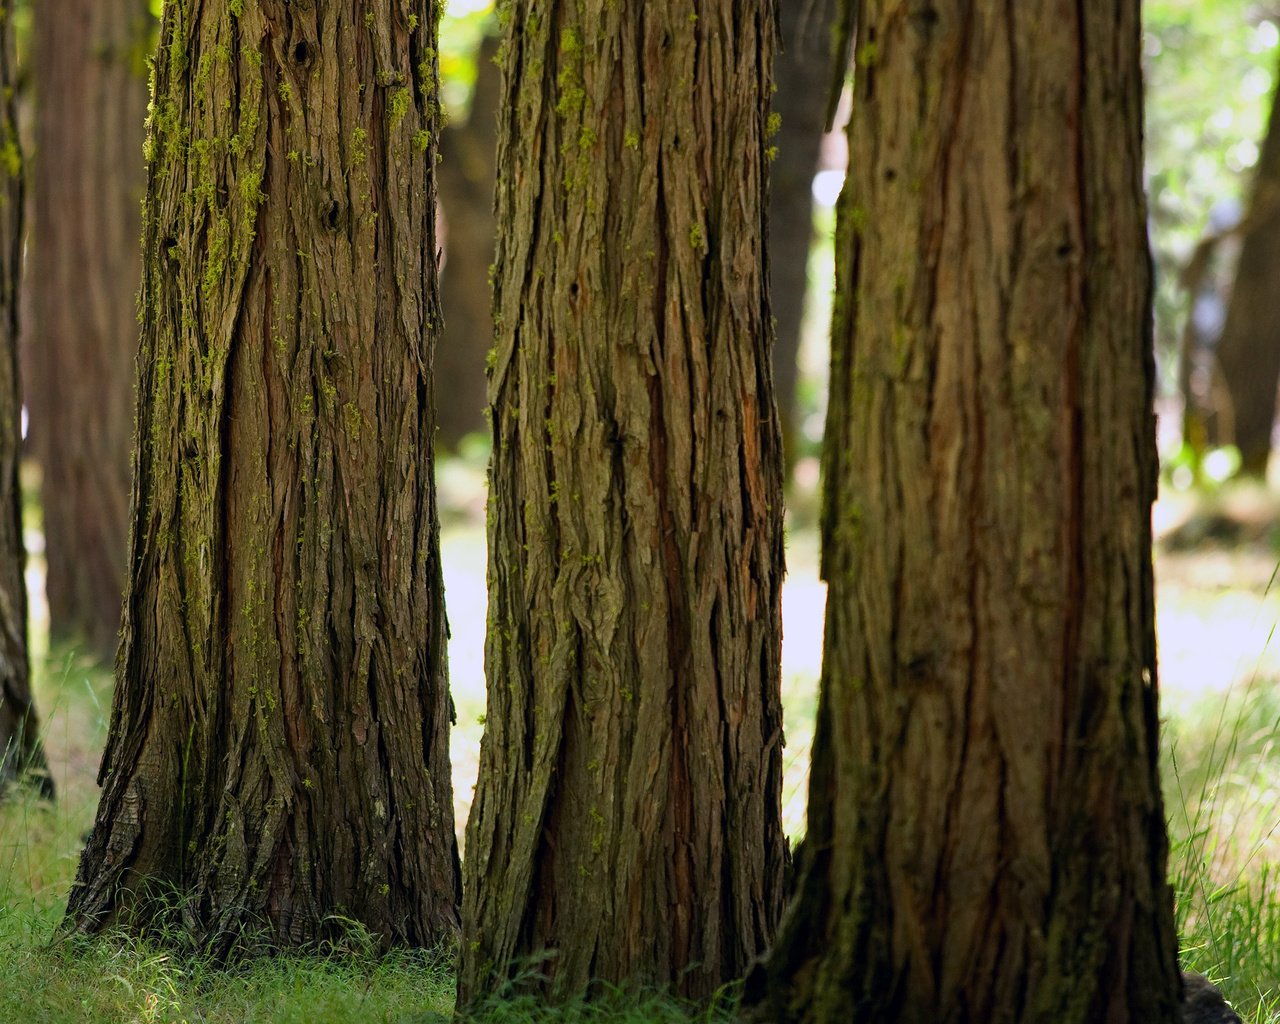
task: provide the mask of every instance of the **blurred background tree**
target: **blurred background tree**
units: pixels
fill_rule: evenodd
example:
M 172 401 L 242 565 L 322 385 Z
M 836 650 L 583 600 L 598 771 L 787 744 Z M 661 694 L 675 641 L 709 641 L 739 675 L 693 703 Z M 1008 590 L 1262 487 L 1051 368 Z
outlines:
M 497 122 L 501 76 L 497 63 L 498 41 L 491 3 L 451 4 L 442 24 L 442 69 L 448 122 L 442 134 L 438 184 L 444 255 L 441 271 L 444 330 L 436 353 L 438 438 L 444 450 L 455 451 L 465 437 L 485 430 L 485 361 L 494 341 L 491 313 L 490 268 L 493 262 L 495 229 L 493 199 L 496 165 Z
M 796 408 L 798 368 L 806 300 L 809 290 L 809 254 L 815 234 L 813 183 L 819 169 L 832 76 L 838 69 L 840 57 L 832 52 L 836 10 L 836 0 L 792 0 L 779 6 L 781 46 L 775 60 L 775 148 L 770 178 L 769 237 L 768 255 L 776 333 L 774 356 L 775 387 L 788 471 L 794 465 L 801 442 L 799 415 Z
M 1219 480 L 1239 467 L 1237 427 L 1241 419 L 1219 370 L 1219 342 L 1226 326 L 1248 200 L 1264 143 L 1275 80 L 1280 4 L 1242 0 L 1150 0 L 1144 5 L 1146 102 L 1146 158 L 1151 237 L 1156 270 L 1155 318 L 1162 456 L 1175 484 L 1185 487 L 1197 479 Z M 1269 326 L 1256 325 L 1280 352 L 1280 309 Z
M 42 794 L 52 799 L 54 788 L 42 747 L 39 724 L 31 693 L 26 590 L 24 584 L 25 553 L 23 540 L 19 466 L 21 447 L 17 346 L 19 329 L 18 298 L 21 257 L 23 194 L 26 172 L 16 126 L 13 92 L 16 77 L 10 2 L 0 2 L 0 796 L 10 781 L 29 773 Z
M 143 131 L 147 108 L 147 61 L 154 42 L 154 19 L 148 0 L 66 0 L 32 9 L 30 76 L 34 97 L 31 212 L 24 283 L 28 306 L 23 345 L 25 400 L 30 419 L 29 450 L 39 464 L 47 570 L 46 589 L 52 630 L 59 638 L 80 640 L 105 661 L 114 654 L 120 619 L 129 507 L 130 453 L 134 416 L 134 368 L 138 329 L 135 307 L 141 271 L 139 206 L 143 192 Z

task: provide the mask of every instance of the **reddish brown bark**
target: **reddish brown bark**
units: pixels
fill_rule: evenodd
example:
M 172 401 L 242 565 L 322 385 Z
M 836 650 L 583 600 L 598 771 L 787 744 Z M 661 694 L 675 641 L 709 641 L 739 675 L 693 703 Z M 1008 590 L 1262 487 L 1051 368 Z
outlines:
M 1150 518 L 1156 483 L 1149 269 L 1142 181 L 1139 2 L 1041 0 L 998 6 L 955 0 L 912 6 L 868 0 L 858 4 L 850 169 L 840 211 L 831 393 L 824 454 L 823 573 L 829 586 L 821 696 L 813 753 L 808 822 L 794 898 L 773 952 L 748 982 L 747 1003 L 759 1021 L 817 1024 L 970 1024 L 980 1022 L 1171 1024 L 1178 1019 L 1179 977 L 1159 779 Z
M 700 999 L 736 977 L 771 938 L 780 908 L 785 842 L 781 827 L 780 592 L 782 578 L 781 453 L 768 364 L 772 340 L 764 274 L 767 101 L 774 36 L 773 3 L 735 0 L 517 3 L 508 8 L 498 185 L 497 340 L 490 383 L 495 440 L 490 471 L 488 705 L 478 784 L 468 830 L 459 999 L 465 1006 L 521 975 L 554 1000 L 592 992 L 591 983 L 668 986 Z
M 440 327 L 435 268 L 436 4 L 426 0 L 371 7 L 356 0 L 236 0 L 228 5 L 166 0 L 155 71 L 144 229 L 143 321 L 129 582 L 109 741 L 100 774 L 104 793 L 68 905 L 68 927 L 89 932 L 117 922 L 140 930 L 163 918 L 217 951 L 256 929 L 278 944 L 304 944 L 342 933 L 354 919 L 385 943 L 432 944 L 455 935 L 459 881 L 447 744 L 450 719 L 437 519 L 432 479 L 432 350 Z

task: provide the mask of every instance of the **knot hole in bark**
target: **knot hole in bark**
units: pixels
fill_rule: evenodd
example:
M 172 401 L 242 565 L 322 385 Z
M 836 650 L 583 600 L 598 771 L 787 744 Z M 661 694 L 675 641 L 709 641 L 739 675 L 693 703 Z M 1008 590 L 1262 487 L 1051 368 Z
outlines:
M 309 67 L 312 59 L 312 50 L 309 44 L 304 40 L 300 40 L 294 45 L 292 54 L 294 62 L 300 66 L 305 67 Z
M 345 220 L 342 207 L 336 200 L 331 199 L 324 208 L 322 214 L 322 222 L 325 228 L 332 232 L 337 232 L 342 228 Z
M 161 253 L 167 264 L 170 270 L 176 270 L 178 265 L 178 244 L 177 239 L 173 236 L 166 236 L 161 242 Z
M 916 4 L 911 16 L 926 30 L 931 28 L 939 22 L 940 16 L 936 8 L 929 2 Z

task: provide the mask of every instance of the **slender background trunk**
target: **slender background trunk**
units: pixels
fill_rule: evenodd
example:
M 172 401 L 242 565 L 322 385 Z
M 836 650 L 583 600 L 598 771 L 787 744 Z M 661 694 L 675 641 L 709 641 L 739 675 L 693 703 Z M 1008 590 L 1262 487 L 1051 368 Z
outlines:
M 773 363 L 775 388 L 788 465 L 795 460 L 800 426 L 796 417 L 798 360 L 807 286 L 808 257 L 813 238 L 813 180 L 818 168 L 830 82 L 837 65 L 832 49 L 837 0 L 784 0 L 779 5 L 779 24 L 782 46 L 775 62 L 776 93 L 773 98 L 773 109 L 780 117 L 780 127 L 773 144 L 778 148 L 770 168 L 769 243 L 772 306 L 777 324 Z
M 850 169 L 841 204 L 830 410 L 826 436 L 822 570 L 829 587 L 821 697 L 813 753 L 808 823 L 793 901 L 776 947 L 748 983 L 747 1002 L 761 1021 L 897 1024 L 996 1022 L 1171 1024 L 1178 1019 L 1177 949 L 1159 780 L 1150 519 L 1156 482 L 1149 268 L 1142 180 L 1139 2 L 1032 2 L 1003 6 L 948 0 L 907 15 L 900 3 L 859 3 Z
M 767 107 L 774 36 L 773 2 L 641 0 L 561 3 L 553 19 L 536 0 L 519 0 L 509 7 L 498 167 L 497 343 L 490 380 L 495 442 L 490 470 L 488 704 L 477 790 L 468 828 L 460 1000 L 465 1005 L 520 975 L 557 1000 L 588 991 L 589 981 L 669 986 L 700 999 L 736 977 L 771 939 L 780 908 L 786 847 L 781 825 L 780 588 L 783 574 L 781 456 L 769 363 L 772 342 L 764 250 Z
M 140 274 L 139 207 L 144 185 L 142 145 L 147 106 L 145 61 L 154 25 L 146 0 L 60 0 L 35 7 L 32 69 L 36 92 L 36 161 L 30 241 L 32 322 L 25 351 L 31 450 L 41 467 L 50 626 L 55 636 L 83 640 L 105 660 L 114 655 L 118 636 L 127 545 L 134 369 L 138 333 L 136 299 Z
M 477 52 L 477 76 L 470 110 L 465 121 L 447 126 L 441 138 L 440 193 L 445 222 L 445 263 L 442 274 L 445 325 L 436 355 L 436 375 L 445 385 L 438 389 L 437 406 L 440 442 L 453 447 L 467 434 L 485 429 L 486 384 L 485 361 L 494 342 L 491 271 L 494 257 L 495 224 L 493 211 L 496 164 L 498 103 L 500 99 L 501 73 L 494 60 L 498 52 L 498 37 L 486 36 Z
M 450 715 L 436 509 L 432 484 L 432 350 L 440 327 L 434 259 L 437 6 L 426 1 L 371 7 L 356 0 L 245 0 L 225 5 L 166 0 L 156 65 L 144 230 L 143 322 L 129 584 L 110 735 L 100 777 L 104 792 L 68 906 L 68 926 L 88 932 L 116 922 L 140 928 L 172 912 L 193 939 L 218 951 L 257 928 L 278 944 L 308 943 L 339 933 L 354 919 L 386 943 L 433 944 L 454 934 L 459 881 L 447 744 Z
M 53 797 L 53 786 L 39 742 L 39 724 L 31 698 L 27 641 L 27 602 L 24 575 L 25 554 L 21 519 L 21 496 L 18 477 L 21 399 L 18 378 L 18 303 L 23 217 L 23 164 L 13 106 L 14 66 L 12 6 L 9 0 L 0 0 L 0 791 L 17 776 L 30 772 L 44 795 Z
M 1229 399 L 1233 441 L 1240 448 L 1244 471 L 1258 476 L 1266 472 L 1276 411 L 1277 386 L 1280 381 L 1280 316 L 1275 299 L 1280 292 L 1280 104 L 1274 99 L 1256 170 L 1240 255 L 1223 333 L 1217 347 L 1218 363 Z

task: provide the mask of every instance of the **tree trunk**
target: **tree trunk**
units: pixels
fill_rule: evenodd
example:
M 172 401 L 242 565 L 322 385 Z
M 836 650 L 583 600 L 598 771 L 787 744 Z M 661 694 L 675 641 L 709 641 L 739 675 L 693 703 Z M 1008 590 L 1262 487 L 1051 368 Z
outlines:
M 777 91 L 772 104 L 781 121 L 773 142 L 778 151 L 770 169 L 769 241 L 772 304 L 776 322 L 776 341 L 773 360 L 775 387 L 788 465 L 795 459 L 800 424 L 796 420 L 797 367 L 807 286 L 808 256 L 813 236 L 813 204 L 812 185 L 819 163 L 822 137 L 825 129 L 826 99 L 836 62 L 830 50 L 838 0 L 787 0 L 779 4 L 779 26 L 783 47 L 776 60 Z
M 826 435 L 823 574 L 829 586 L 821 697 L 813 753 L 808 825 L 794 898 L 773 951 L 749 980 L 745 1001 L 761 1021 L 891 1024 L 983 1022 L 1170 1024 L 1177 1019 L 1179 979 L 1158 770 L 1150 510 L 1156 483 L 1149 269 L 1142 184 L 1139 2 L 1038 1 L 1003 7 L 949 0 L 907 14 L 900 3 L 860 3 L 849 175 L 841 205 L 830 409 Z
M 41 465 L 50 624 L 54 635 L 85 640 L 102 657 L 111 658 L 117 644 L 127 546 L 129 458 L 133 426 L 133 379 L 137 340 L 136 298 L 140 273 L 138 211 L 144 183 L 142 149 L 147 103 L 144 59 L 153 24 L 147 0 L 61 0 L 56 8 L 44 5 L 35 10 L 33 70 L 37 92 L 36 141 L 39 172 L 35 180 L 31 242 L 32 328 L 25 357 L 31 450 Z
M 155 72 L 144 229 L 143 320 L 129 581 L 110 735 L 100 774 L 104 792 L 68 908 L 68 926 L 87 932 L 118 922 L 141 929 L 172 911 L 199 943 L 222 951 L 247 927 L 281 944 L 307 943 L 341 932 L 354 919 L 387 943 L 433 944 L 455 931 L 458 876 L 447 740 L 450 716 L 436 510 L 432 482 L 432 352 L 439 329 L 433 210 L 437 95 L 435 2 L 370 7 L 355 0 L 235 0 L 227 5 L 166 0 Z
M 468 828 L 460 1000 L 466 1006 L 536 962 L 543 977 L 528 980 L 556 1000 L 588 991 L 590 982 L 667 986 L 698 999 L 736 977 L 771 938 L 779 912 L 786 847 L 781 825 L 780 590 L 783 569 L 780 444 L 768 362 L 772 342 L 763 250 L 769 72 L 774 39 L 773 3 L 703 0 L 695 8 L 668 0 L 561 5 L 558 18 L 543 17 L 535 0 L 510 5 L 499 147 L 497 345 L 490 380 L 495 445 L 490 468 L 488 705 L 478 784 Z
M 1244 472 L 1264 476 L 1267 466 L 1276 411 L 1277 384 L 1280 380 L 1280 321 L 1274 300 L 1280 287 L 1280 102 L 1274 99 L 1257 166 L 1243 240 L 1222 337 L 1218 345 L 1218 363 L 1229 399 L 1235 444 L 1240 448 Z
M 442 299 L 445 323 L 436 357 L 437 376 L 450 382 L 437 398 L 439 441 L 453 447 L 467 434 L 485 429 L 485 363 L 494 338 L 491 273 L 493 263 L 495 226 L 493 207 L 497 138 L 496 121 L 500 96 L 500 72 L 493 59 L 498 53 L 498 38 L 486 36 L 477 54 L 477 77 L 470 111 L 465 122 L 448 125 L 441 138 L 440 193 L 446 228 Z
M 1249 223 L 1240 216 L 1238 205 L 1234 200 L 1221 200 L 1210 211 L 1208 228 L 1178 275 L 1179 288 L 1188 299 L 1186 317 L 1178 344 L 1178 394 L 1182 401 L 1182 441 L 1193 449 L 1199 462 L 1210 448 L 1235 443 L 1230 404 L 1218 366 L 1217 348 L 1225 325 L 1227 304 L 1240 254 L 1240 240 Z
M 53 785 L 40 744 L 39 724 L 31 697 L 27 643 L 27 601 L 24 576 L 25 553 L 22 530 L 19 474 L 21 400 L 18 376 L 18 302 L 22 244 L 23 198 L 23 164 L 13 106 L 14 64 L 11 0 L 0 0 L 0 794 L 12 780 L 28 774 L 46 798 L 54 795 Z

